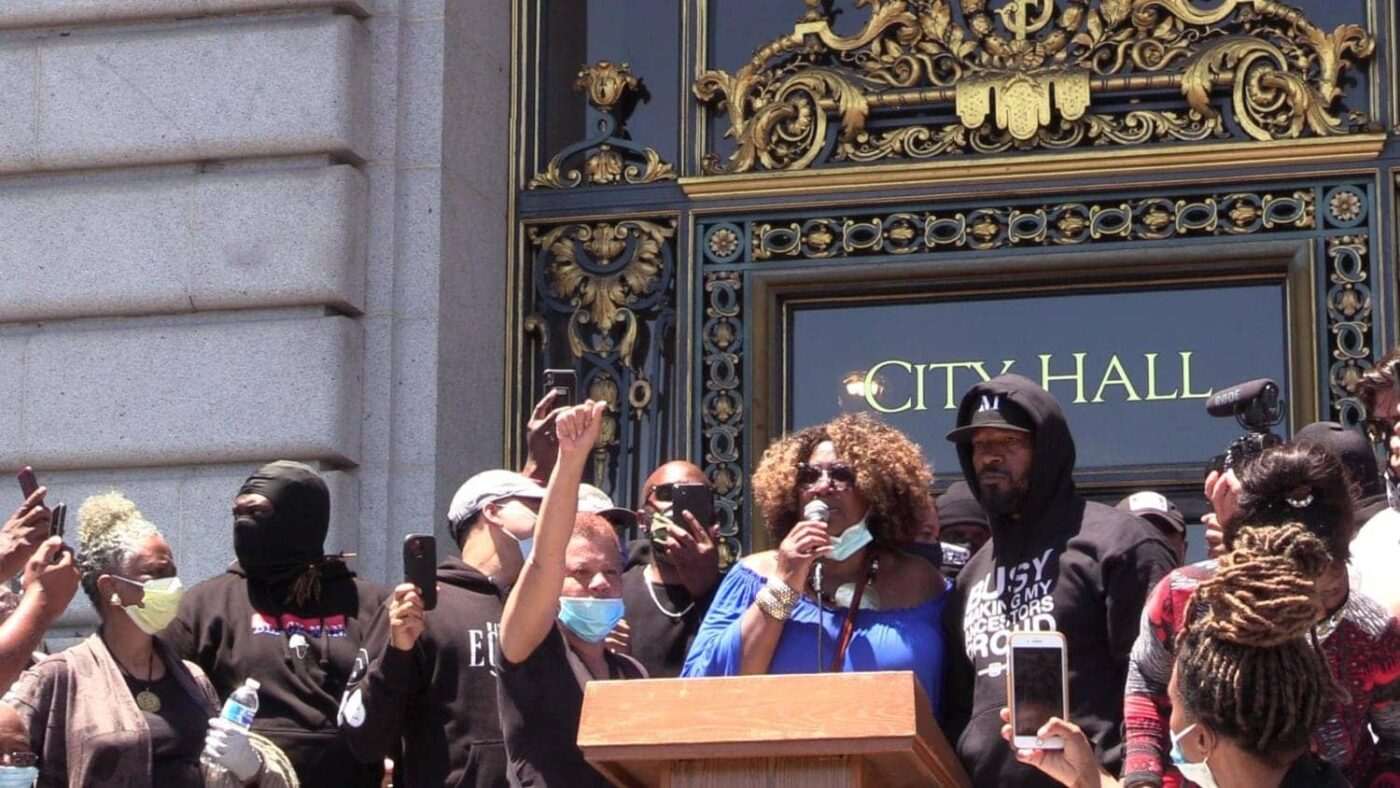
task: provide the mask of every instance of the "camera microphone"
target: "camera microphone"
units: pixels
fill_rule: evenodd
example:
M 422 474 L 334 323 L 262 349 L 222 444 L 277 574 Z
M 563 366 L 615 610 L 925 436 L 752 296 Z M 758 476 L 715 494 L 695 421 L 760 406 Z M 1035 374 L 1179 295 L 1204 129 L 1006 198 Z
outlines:
M 1275 399 L 1279 390 L 1278 384 L 1271 379 L 1263 378 L 1238 384 L 1215 394 L 1207 400 L 1206 407 L 1208 414 L 1214 417 L 1229 417 L 1235 415 L 1240 408 L 1262 397 Z

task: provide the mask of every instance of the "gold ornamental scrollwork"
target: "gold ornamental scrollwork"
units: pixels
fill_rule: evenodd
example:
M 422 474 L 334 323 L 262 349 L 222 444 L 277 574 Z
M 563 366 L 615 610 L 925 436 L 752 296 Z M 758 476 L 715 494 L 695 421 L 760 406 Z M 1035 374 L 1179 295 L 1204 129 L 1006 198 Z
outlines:
M 675 222 L 660 223 L 644 220 L 627 220 L 614 223 L 608 222 L 565 224 L 541 233 L 533 227 L 530 234 L 532 245 L 547 251 L 548 262 L 544 274 L 548 295 L 557 302 L 566 302 L 573 307 L 566 334 L 572 356 L 578 360 L 587 353 L 617 357 L 625 367 L 636 368 L 635 350 L 640 322 L 634 309 L 637 305 L 656 301 L 663 289 L 663 275 L 662 246 L 675 235 Z
M 958 154 L 1216 139 L 1282 140 L 1343 135 L 1366 129 L 1369 119 L 1342 106 L 1344 72 L 1374 55 L 1375 38 L 1360 26 L 1347 24 L 1326 33 L 1296 8 L 1271 0 L 1221 0 L 1209 8 L 1191 0 L 977 0 L 857 0 L 870 15 L 859 33 L 837 36 L 822 2 L 813 3 L 791 32 L 766 45 L 736 71 L 708 70 L 693 85 L 697 99 L 725 110 L 736 148 L 726 161 L 710 153 L 701 164 L 707 174 L 807 169 L 819 163 L 931 158 Z M 834 141 L 827 132 L 832 121 L 840 125 Z
M 580 69 L 573 88 L 587 95 L 588 103 L 603 114 L 596 136 L 567 147 L 554 156 L 543 170 L 527 183 L 526 189 L 571 189 L 582 185 L 601 186 L 621 184 L 643 184 L 676 179 L 676 173 L 654 148 L 640 146 L 629 139 L 625 130 L 625 122 L 642 91 L 642 81 L 632 73 L 628 64 L 601 61 Z
M 527 237 L 534 252 L 529 277 L 533 283 L 522 326 L 530 355 L 527 369 L 562 367 L 576 371 L 579 396 L 606 403 L 600 436 L 592 455 L 592 481 L 616 497 L 637 487 L 636 468 L 650 468 L 659 463 L 655 453 L 666 400 L 657 393 L 657 382 L 670 379 L 674 354 L 676 218 L 618 218 L 531 226 Z

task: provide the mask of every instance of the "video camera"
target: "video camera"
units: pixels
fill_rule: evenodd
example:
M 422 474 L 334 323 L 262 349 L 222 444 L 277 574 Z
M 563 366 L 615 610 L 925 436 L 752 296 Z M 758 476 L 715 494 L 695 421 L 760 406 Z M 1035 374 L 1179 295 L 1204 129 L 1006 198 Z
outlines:
M 1233 469 L 1237 470 L 1268 448 L 1282 444 L 1283 440 L 1270 429 L 1282 421 L 1284 401 L 1280 397 L 1279 385 L 1271 379 L 1264 378 L 1237 384 L 1214 394 L 1206 403 L 1207 412 L 1214 417 L 1233 417 L 1247 432 L 1229 443 L 1224 453 L 1211 459 L 1208 470 L 1223 472 Z

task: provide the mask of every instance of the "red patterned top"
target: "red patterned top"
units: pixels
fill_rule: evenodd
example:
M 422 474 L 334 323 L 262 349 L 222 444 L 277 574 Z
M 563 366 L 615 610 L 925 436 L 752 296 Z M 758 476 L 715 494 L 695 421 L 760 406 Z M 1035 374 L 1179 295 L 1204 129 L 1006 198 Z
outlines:
M 1378 603 L 1353 588 L 1343 609 L 1316 628 L 1321 647 L 1335 676 L 1351 697 L 1337 700 L 1329 715 L 1313 736 L 1313 750 L 1342 769 L 1355 786 L 1394 785 L 1400 782 L 1400 620 L 1391 617 Z M 1173 665 L 1175 638 L 1186 620 L 1189 599 L 1196 588 L 1217 571 L 1213 560 L 1176 569 L 1158 583 L 1143 610 L 1140 633 L 1131 653 L 1125 700 L 1125 759 L 1123 777 L 1124 785 L 1147 784 L 1175 787 L 1190 785 L 1170 763 L 1168 683 Z

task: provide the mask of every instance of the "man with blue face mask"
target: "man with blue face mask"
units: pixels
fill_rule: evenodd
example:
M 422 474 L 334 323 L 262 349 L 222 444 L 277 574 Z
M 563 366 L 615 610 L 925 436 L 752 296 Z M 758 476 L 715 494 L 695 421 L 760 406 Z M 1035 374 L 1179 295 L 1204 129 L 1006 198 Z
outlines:
M 448 529 L 460 551 L 460 558 L 448 557 L 437 566 L 438 605 L 431 611 L 423 611 L 422 590 L 407 582 L 397 587 L 371 627 L 372 634 L 340 708 L 339 723 L 356 756 L 368 764 L 396 752 L 395 784 L 399 786 L 500 786 L 506 782 L 506 754 L 502 739 L 493 666 L 498 629 L 506 594 L 531 554 L 535 519 L 545 489 L 520 473 L 499 469 L 476 474 L 460 487 L 449 506 Z
M 584 686 L 588 681 L 645 677 L 645 670 L 634 659 L 605 649 L 604 640 L 623 616 L 621 546 L 613 526 L 599 514 L 579 511 L 579 487 L 584 469 L 600 431 L 606 405 L 590 401 L 560 413 L 555 424 L 559 450 L 535 529 L 532 553 L 509 596 L 501 622 L 498 662 L 501 725 L 510 762 L 509 773 L 511 785 L 574 787 L 609 786 L 608 780 L 586 763 L 576 743 Z

